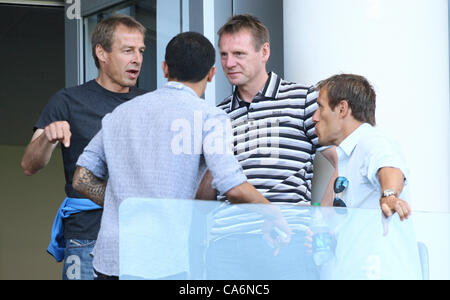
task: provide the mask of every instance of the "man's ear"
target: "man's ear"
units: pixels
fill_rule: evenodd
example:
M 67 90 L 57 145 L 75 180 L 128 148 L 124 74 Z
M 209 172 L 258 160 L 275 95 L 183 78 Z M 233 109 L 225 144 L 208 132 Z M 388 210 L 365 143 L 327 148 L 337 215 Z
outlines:
M 106 52 L 103 47 L 99 44 L 97 44 L 95 48 L 95 51 L 98 61 L 101 62 L 105 63 L 106 61 Z
M 162 67 L 163 73 L 165 78 L 169 78 L 169 69 L 167 64 L 164 60 L 162 63 Z
M 267 42 L 263 44 L 261 48 L 263 58 L 264 62 L 266 62 L 267 63 L 270 57 L 271 51 L 270 44 Z
M 207 82 L 211 82 L 217 71 L 216 67 L 214 66 L 213 66 L 208 73 L 207 78 Z
M 351 109 L 347 100 L 341 100 L 339 103 L 337 108 L 339 109 L 339 115 L 343 118 L 347 117 L 350 113 L 351 115 Z

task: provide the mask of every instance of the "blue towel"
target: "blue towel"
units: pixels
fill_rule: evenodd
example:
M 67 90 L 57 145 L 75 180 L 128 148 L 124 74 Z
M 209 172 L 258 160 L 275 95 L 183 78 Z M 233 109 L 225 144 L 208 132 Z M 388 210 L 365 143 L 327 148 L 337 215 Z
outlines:
M 89 199 L 79 198 L 65 198 L 59 209 L 54 221 L 52 228 L 51 236 L 51 240 L 47 250 L 47 252 L 55 258 L 57 262 L 61 262 L 64 258 L 65 242 L 64 236 L 63 219 L 68 218 L 70 215 L 84 211 L 88 211 L 98 209 L 102 209 L 102 207 L 96 204 Z

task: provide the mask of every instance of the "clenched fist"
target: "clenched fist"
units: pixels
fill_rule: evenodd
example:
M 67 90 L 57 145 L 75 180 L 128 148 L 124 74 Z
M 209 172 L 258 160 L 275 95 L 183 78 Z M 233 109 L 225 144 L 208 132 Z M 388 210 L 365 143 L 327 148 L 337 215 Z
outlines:
M 54 144 L 60 141 L 65 147 L 69 147 L 70 145 L 71 132 L 69 123 L 66 121 L 57 121 L 52 123 L 45 127 L 44 132 L 49 142 Z

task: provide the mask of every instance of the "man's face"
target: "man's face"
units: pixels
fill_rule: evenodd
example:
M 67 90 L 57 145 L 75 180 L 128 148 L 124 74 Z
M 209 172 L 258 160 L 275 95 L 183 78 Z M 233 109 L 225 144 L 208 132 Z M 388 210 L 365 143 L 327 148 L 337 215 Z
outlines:
M 232 85 L 241 86 L 251 85 L 254 80 L 263 74 L 266 75 L 266 68 L 265 68 L 268 58 L 270 52 L 266 51 L 268 44 L 263 45 L 259 51 L 256 51 L 254 45 L 254 39 L 249 30 L 242 30 L 235 33 L 225 33 L 221 36 L 220 43 L 220 47 L 221 61 L 224 72 L 229 81 Z
M 105 63 L 103 66 L 102 70 L 110 82 L 118 91 L 126 89 L 135 85 L 139 75 L 143 60 L 143 53 L 145 49 L 144 36 L 137 30 L 130 29 L 122 25 L 118 25 L 115 31 L 111 52 L 105 52 Z
M 326 88 L 322 88 L 319 93 L 319 96 L 317 100 L 318 108 L 315 112 L 312 119 L 315 124 L 315 132 L 319 139 L 319 144 L 323 146 L 330 145 L 337 145 L 337 143 L 341 129 L 340 126 L 338 109 L 332 110 L 329 105 L 329 101 L 328 94 Z

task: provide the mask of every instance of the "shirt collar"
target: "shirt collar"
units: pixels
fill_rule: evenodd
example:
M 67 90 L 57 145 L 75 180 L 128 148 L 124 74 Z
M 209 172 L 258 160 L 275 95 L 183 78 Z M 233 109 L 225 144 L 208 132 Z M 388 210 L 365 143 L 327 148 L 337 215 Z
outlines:
M 109 96 L 118 97 L 125 100 L 130 100 L 136 97 L 137 95 L 137 90 L 135 86 L 130 87 L 128 92 L 124 93 L 120 93 L 111 91 L 105 88 L 101 85 L 94 79 L 90 81 L 92 88 L 96 90 L 96 92 L 99 88 L 103 93 Z
M 341 144 L 337 147 L 338 153 L 345 153 L 349 157 L 357 145 L 361 137 L 365 135 L 367 131 L 374 127 L 367 123 L 363 123 L 347 137 L 341 142 Z
M 280 87 L 281 79 L 275 72 L 269 72 L 269 77 L 266 82 L 264 86 L 258 93 L 253 100 L 263 101 L 261 100 L 272 100 L 276 98 Z M 244 105 L 242 102 L 245 102 L 239 98 L 238 91 L 238 87 L 234 85 L 233 98 L 230 104 L 230 110 L 232 111 Z
M 183 90 L 190 93 L 195 96 L 198 97 L 194 90 L 189 87 L 188 87 L 182 83 L 175 81 L 170 81 L 165 84 L 165 86 L 166 88 L 179 90 Z

